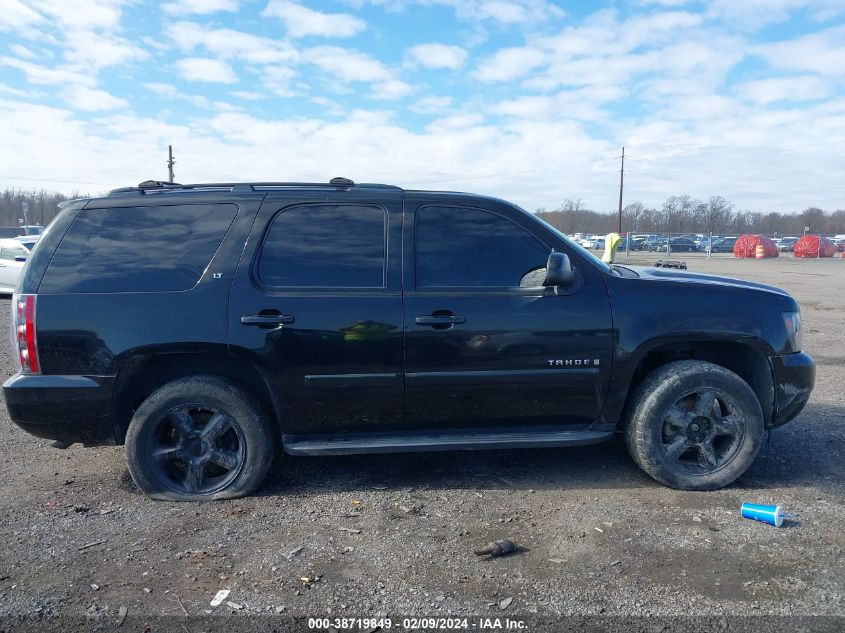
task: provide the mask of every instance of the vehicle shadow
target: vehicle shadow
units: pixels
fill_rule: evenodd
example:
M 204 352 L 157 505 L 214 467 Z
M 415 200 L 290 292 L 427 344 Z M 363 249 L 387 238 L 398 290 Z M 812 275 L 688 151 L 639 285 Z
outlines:
M 413 488 L 431 489 L 499 489 L 504 486 L 521 490 L 578 488 L 583 489 L 642 488 L 660 485 L 638 469 L 628 454 L 620 435 L 611 442 L 593 446 L 562 448 L 337 456 L 312 458 L 286 456 L 277 461 L 258 496 L 344 492 L 368 488 L 398 490 Z M 845 480 L 845 408 L 810 404 L 797 420 L 768 434 L 757 458 L 749 471 L 731 486 L 750 489 L 795 487 L 819 484 L 826 481 L 834 483 Z

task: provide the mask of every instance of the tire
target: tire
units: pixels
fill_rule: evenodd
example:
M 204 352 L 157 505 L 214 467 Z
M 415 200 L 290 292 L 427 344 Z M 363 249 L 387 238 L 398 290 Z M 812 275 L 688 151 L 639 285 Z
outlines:
M 736 374 L 716 364 L 691 360 L 668 363 L 649 374 L 636 390 L 629 405 L 625 429 L 626 446 L 633 459 L 642 470 L 659 482 L 672 488 L 687 490 L 714 490 L 732 483 L 748 469 L 758 453 L 764 433 L 763 413 L 759 401 L 750 386 Z
M 277 440 L 274 426 L 265 412 L 250 395 L 230 381 L 216 376 L 196 375 L 176 380 L 166 384 L 149 396 L 134 413 L 126 437 L 126 449 L 129 471 L 136 485 L 152 499 L 175 501 L 196 501 L 238 498 L 252 493 L 263 481 L 274 457 Z

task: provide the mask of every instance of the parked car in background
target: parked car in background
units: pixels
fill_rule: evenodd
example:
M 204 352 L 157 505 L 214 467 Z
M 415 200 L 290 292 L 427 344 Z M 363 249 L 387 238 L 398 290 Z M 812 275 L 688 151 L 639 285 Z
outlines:
M 16 238 L 5 238 L 0 240 L 0 294 L 9 294 L 13 293 L 17 284 L 20 274 L 31 251 L 31 247 L 27 246 Z
M 663 238 L 657 235 L 647 235 L 644 240 L 640 241 L 640 250 L 650 251 L 654 245 L 660 242 L 660 240 L 664 240 L 667 238 Z
M 650 242 L 647 246 L 647 250 L 653 252 L 660 251 L 661 247 L 665 247 L 665 244 L 669 241 L 669 237 L 657 237 L 656 239 Z M 662 249 L 665 250 L 665 248 Z
M 668 240 L 664 243 L 659 245 L 655 248 L 656 251 L 665 252 L 694 252 L 698 250 L 696 244 L 690 238 L 684 237 L 676 237 Z
M 845 238 L 841 239 L 839 239 L 834 241 L 834 245 L 836 248 L 837 252 L 845 252 Z
M 714 240 L 710 247 L 709 252 L 713 253 L 728 252 L 732 252 L 735 244 L 738 238 L 736 237 L 727 237 Z
M 783 237 L 776 241 L 779 251 L 784 252 L 793 252 L 795 244 L 798 240 L 798 237 Z
M 42 236 L 39 233 L 34 235 L 28 235 L 11 238 L 16 241 L 23 245 L 28 251 L 32 251 Z
M 630 251 L 642 250 L 642 245 L 645 240 L 647 236 L 642 236 L 639 235 L 635 236 L 631 236 L 620 245 L 620 249 L 623 249 L 627 247 Z
M 703 237 L 702 239 L 696 242 L 697 248 L 700 251 L 705 252 L 709 251 L 711 244 L 718 240 L 722 237 L 714 234 L 712 237 L 708 236 Z

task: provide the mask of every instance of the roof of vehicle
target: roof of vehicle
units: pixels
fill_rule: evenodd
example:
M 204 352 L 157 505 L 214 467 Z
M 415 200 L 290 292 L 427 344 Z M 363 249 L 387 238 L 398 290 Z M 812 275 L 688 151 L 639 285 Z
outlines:
M 202 191 L 228 191 L 237 193 L 253 191 L 262 191 L 278 189 L 323 189 L 346 190 L 354 188 L 371 188 L 397 190 L 402 190 L 397 186 L 374 183 L 356 183 L 350 179 L 342 177 L 336 177 L 327 182 L 239 182 L 217 183 L 201 183 L 183 184 L 165 181 L 148 180 L 140 183 L 136 186 L 119 188 L 109 191 L 108 196 L 131 194 L 141 195 L 183 191 L 197 192 Z

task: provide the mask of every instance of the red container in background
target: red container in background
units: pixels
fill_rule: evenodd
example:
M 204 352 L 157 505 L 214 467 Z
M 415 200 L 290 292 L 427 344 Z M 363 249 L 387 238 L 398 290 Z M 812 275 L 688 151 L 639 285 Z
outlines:
M 836 251 L 836 247 L 829 239 L 815 235 L 805 235 L 798 240 L 795 244 L 794 251 L 794 256 L 801 258 L 833 257 Z
M 738 258 L 753 258 L 757 257 L 757 246 L 763 246 L 763 253 L 762 258 L 779 257 L 779 251 L 777 247 L 771 239 L 765 236 L 749 234 L 739 236 L 734 246 L 734 256 Z

